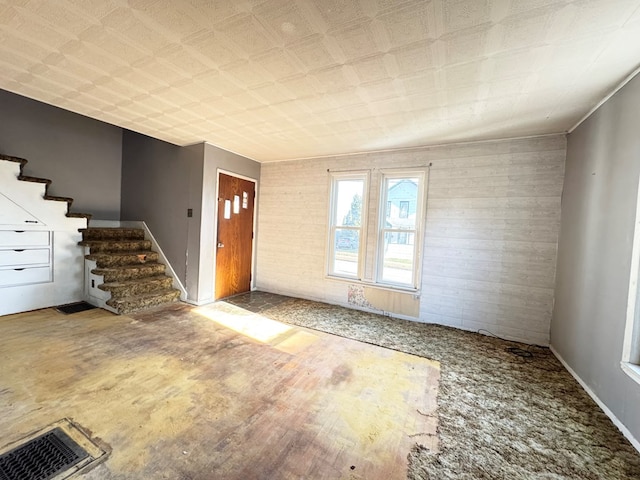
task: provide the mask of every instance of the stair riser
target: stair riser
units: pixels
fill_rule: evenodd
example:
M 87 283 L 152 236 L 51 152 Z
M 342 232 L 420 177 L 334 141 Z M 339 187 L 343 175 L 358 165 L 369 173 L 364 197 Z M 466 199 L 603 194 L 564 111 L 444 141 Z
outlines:
M 19 164 L 19 174 L 21 175 L 24 167 L 28 162 L 27 160 L 19 157 L 12 156 L 1 154 L 0 155 L 0 160 L 4 160 L 9 162 L 13 162 Z
M 83 237 L 83 241 L 110 240 L 144 240 L 145 232 L 141 229 L 109 229 L 91 228 L 82 231 Z
M 140 254 L 140 257 L 134 254 L 130 255 L 124 255 L 110 256 L 103 258 L 88 258 L 95 260 L 98 268 L 108 268 L 131 265 L 143 265 L 157 262 L 159 258 L 157 251 L 144 254 Z
M 92 244 L 84 245 L 84 244 L 89 242 L 80 242 L 85 246 L 89 246 L 91 254 L 108 253 L 127 251 L 134 251 L 138 250 L 143 251 L 147 251 L 151 250 L 151 241 L 147 240 L 142 240 L 140 241 L 133 241 L 122 243 L 112 243 L 98 244 L 90 245 Z
M 151 265 L 141 266 L 140 268 L 123 270 L 107 271 L 99 269 L 92 270 L 92 273 L 104 276 L 104 283 L 122 281 L 153 276 L 165 273 L 165 265 L 161 264 L 153 264 Z
M 145 309 L 177 301 L 179 297 L 179 291 L 175 291 L 156 297 L 138 302 L 129 302 L 125 300 L 115 299 L 108 300 L 106 303 L 110 306 L 115 307 L 120 314 L 126 314 Z
M 165 277 L 157 281 L 141 283 L 140 284 L 130 285 L 122 287 L 114 287 L 100 288 L 103 286 L 99 286 L 100 289 L 111 293 L 111 299 L 117 299 L 140 294 L 151 293 L 157 291 L 169 289 L 172 287 L 172 279 L 169 277 Z

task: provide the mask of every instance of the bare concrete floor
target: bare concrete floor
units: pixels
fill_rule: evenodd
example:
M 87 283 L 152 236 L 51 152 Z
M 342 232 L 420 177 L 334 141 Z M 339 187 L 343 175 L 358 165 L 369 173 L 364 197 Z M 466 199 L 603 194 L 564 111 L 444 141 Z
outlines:
M 369 479 L 405 479 L 408 453 L 413 444 L 420 443 L 437 452 L 435 408 L 440 364 L 423 358 L 277 322 L 222 301 L 210 307 L 196 308 L 181 304 L 132 317 L 114 315 L 99 309 L 64 316 L 52 309 L 0 317 L 0 448 L 66 416 L 73 420 L 111 451 L 107 460 L 83 476 L 88 479 Z

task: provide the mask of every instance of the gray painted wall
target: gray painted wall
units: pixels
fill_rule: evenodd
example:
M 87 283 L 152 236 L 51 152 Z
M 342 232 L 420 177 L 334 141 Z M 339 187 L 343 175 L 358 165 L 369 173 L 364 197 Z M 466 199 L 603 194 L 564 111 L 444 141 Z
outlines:
M 202 157 L 194 149 L 180 147 L 133 132 L 123 131 L 123 154 L 121 220 L 145 221 L 159 244 L 183 285 L 186 280 L 188 235 L 190 222 L 198 219 L 196 211 L 191 219 L 187 217 L 187 208 L 194 208 L 189 205 L 192 171 L 197 177 L 197 171 L 202 169 Z
M 551 344 L 563 359 L 626 427 L 636 439 L 640 439 L 640 387 L 620 369 L 625 324 L 640 163 L 640 136 L 637 129 L 640 119 L 640 77 L 636 77 L 603 105 L 573 132 L 569 135 L 561 219 L 554 312 L 551 327 Z
M 93 214 L 95 219 L 118 220 L 120 213 L 122 146 L 122 129 L 114 126 L 5 91 L 0 90 L 0 111 L 3 117 L 0 123 L 0 153 L 26 158 L 29 162 L 23 172 L 28 175 L 47 178 L 53 181 L 49 189 L 49 194 L 74 198 L 73 211 Z
M 186 289 L 189 301 L 199 304 L 213 301 L 215 281 L 215 238 L 217 171 L 220 169 L 259 180 L 260 164 L 251 160 L 204 143 L 181 147 L 125 130 L 123 137 L 123 160 L 121 221 L 145 221 Z M 191 207 L 194 216 L 187 218 L 187 211 Z
M 200 295 L 199 275 L 200 267 L 200 255 L 203 185 L 204 149 L 204 142 L 186 147 L 183 147 L 184 155 L 188 156 L 190 163 L 195 167 L 190 169 L 189 180 L 189 197 L 188 201 L 189 207 L 193 209 L 193 217 L 189 219 L 188 224 L 187 257 L 186 255 L 187 270 L 185 287 L 188 293 L 190 301 L 196 302 Z

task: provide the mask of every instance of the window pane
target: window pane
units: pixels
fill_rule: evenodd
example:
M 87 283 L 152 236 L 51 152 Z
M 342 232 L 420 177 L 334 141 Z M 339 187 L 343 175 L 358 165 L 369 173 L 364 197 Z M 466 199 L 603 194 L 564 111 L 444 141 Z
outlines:
M 407 233 L 389 232 L 385 232 L 382 256 L 382 272 L 381 281 L 413 286 L 414 254 L 414 246 L 409 241 L 409 239 L 413 240 L 413 231 L 408 236 Z
M 385 228 L 396 229 L 407 229 L 411 230 L 415 229 L 416 223 L 416 215 L 418 199 L 419 182 L 419 178 L 391 178 L 386 180 L 385 184 L 387 205 L 387 212 Z
M 336 185 L 335 226 L 361 226 L 362 222 L 362 212 L 363 204 L 362 200 L 364 185 L 364 181 L 357 179 L 351 179 L 347 180 L 337 180 Z
M 360 234 L 360 230 L 344 229 L 337 228 L 335 232 L 335 237 L 333 273 L 340 275 L 357 276 L 358 272 L 358 261 Z

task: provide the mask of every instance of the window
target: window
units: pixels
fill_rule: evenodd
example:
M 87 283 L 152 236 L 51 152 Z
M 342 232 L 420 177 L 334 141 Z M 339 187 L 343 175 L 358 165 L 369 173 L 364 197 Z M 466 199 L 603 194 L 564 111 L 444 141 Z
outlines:
M 342 277 L 395 288 L 417 290 L 419 282 L 420 260 L 420 242 L 415 240 L 422 238 L 422 222 L 426 173 L 423 169 L 406 171 L 331 173 L 331 199 L 329 245 L 329 276 Z M 376 225 L 367 226 L 365 220 L 368 216 L 368 205 L 377 206 L 379 217 Z M 369 177 L 372 181 L 380 185 L 380 190 L 368 192 Z
M 330 248 L 329 275 L 351 278 L 361 278 L 361 240 L 364 236 L 364 201 L 367 197 L 368 191 L 368 175 L 364 173 L 355 174 L 332 174 L 331 191 Z
M 632 249 L 630 276 L 628 297 L 626 326 L 623 343 L 623 356 L 621 364 L 623 371 L 640 384 L 640 270 L 640 184 L 639 184 Z
M 417 260 L 418 252 L 414 240 L 420 225 L 418 213 L 422 200 L 422 175 L 412 175 L 403 172 L 392 174 L 382 174 L 382 202 L 391 202 L 391 213 L 384 221 L 379 223 L 378 234 L 378 273 L 377 282 L 382 283 L 417 288 Z

